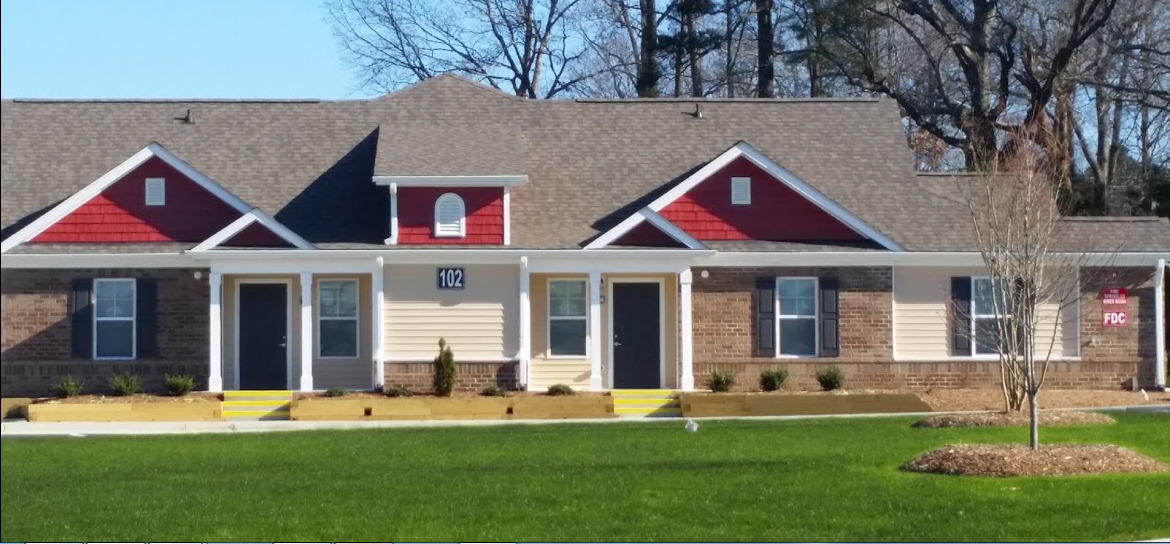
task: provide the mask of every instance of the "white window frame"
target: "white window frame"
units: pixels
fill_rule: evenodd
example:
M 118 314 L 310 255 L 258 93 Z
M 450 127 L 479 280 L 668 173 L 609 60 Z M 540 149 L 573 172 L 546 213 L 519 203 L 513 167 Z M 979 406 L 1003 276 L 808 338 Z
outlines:
M 466 236 L 466 205 L 464 199 L 459 195 L 453 192 L 447 192 L 439 196 L 435 201 L 433 213 L 433 237 L 438 238 L 462 238 Z M 445 232 L 441 229 L 440 212 L 441 206 L 447 202 L 452 202 L 457 203 L 460 211 L 458 222 L 458 233 Z
M 547 357 L 551 359 L 581 359 L 590 357 L 590 338 L 592 333 L 589 329 L 589 316 L 590 288 L 588 278 L 566 277 L 562 278 L 549 278 L 546 287 L 546 343 Z M 585 313 L 582 317 L 572 316 L 552 316 L 552 285 L 559 282 L 576 282 L 584 284 Z M 553 352 L 553 345 L 551 331 L 551 325 L 554 320 L 561 321 L 582 321 L 585 325 L 585 345 L 584 354 L 580 355 L 574 354 L 557 354 Z
M 997 350 L 993 352 L 980 352 L 978 348 L 978 343 L 977 338 L 978 330 L 977 323 L 978 319 L 1005 319 L 1009 320 L 1012 319 L 1012 315 L 984 314 L 978 314 L 976 311 L 976 281 L 985 281 L 992 282 L 992 296 L 996 296 L 994 285 L 994 279 L 989 276 L 972 276 L 970 279 L 970 287 L 971 299 L 969 303 L 969 325 L 971 348 L 971 357 L 997 357 L 1001 354 Z M 998 347 L 998 340 L 996 344 Z
M 752 184 L 752 178 L 748 177 L 732 177 L 730 184 L 730 201 L 732 205 L 751 205 L 752 200 L 751 196 Z M 742 196 L 737 191 L 737 185 L 746 185 L 746 198 L 737 198 L 737 195 Z
M 330 277 L 317 279 L 315 312 L 317 318 L 315 326 L 315 336 L 317 347 L 317 359 L 334 360 L 342 359 L 351 360 L 360 357 L 361 333 L 360 315 L 361 311 L 361 288 L 359 280 L 355 278 L 335 278 Z M 353 355 L 322 355 L 323 339 L 321 332 L 321 325 L 322 321 L 352 321 L 355 326 L 354 348 Z M 343 316 L 323 316 L 323 306 L 321 302 L 321 291 L 324 283 L 353 283 L 355 290 L 355 313 L 353 317 Z
M 92 347 L 92 359 L 98 361 L 120 361 L 135 360 L 137 355 L 137 280 L 133 278 L 94 278 L 92 288 L 91 299 L 92 317 L 91 321 Z M 98 321 L 131 321 L 131 357 L 98 357 Z M 107 317 L 98 315 L 98 284 L 124 283 L 129 282 L 131 287 L 133 315 L 129 317 Z
M 166 202 L 166 182 L 165 178 L 146 178 L 144 184 L 144 205 L 150 207 L 165 206 Z M 151 187 L 156 184 L 159 188 L 160 200 L 154 201 L 151 200 Z
M 815 276 L 781 276 L 776 278 L 774 286 L 774 312 L 776 316 L 774 328 L 775 348 L 776 358 L 794 359 L 807 358 L 816 358 L 820 356 L 820 343 L 821 331 L 819 278 Z M 809 319 L 809 315 L 793 314 L 781 314 L 780 303 L 780 291 L 779 286 L 781 281 L 793 281 L 791 280 L 813 281 L 814 312 L 811 317 L 814 322 L 814 353 L 806 355 L 790 355 L 781 353 L 781 321 L 786 320 Z

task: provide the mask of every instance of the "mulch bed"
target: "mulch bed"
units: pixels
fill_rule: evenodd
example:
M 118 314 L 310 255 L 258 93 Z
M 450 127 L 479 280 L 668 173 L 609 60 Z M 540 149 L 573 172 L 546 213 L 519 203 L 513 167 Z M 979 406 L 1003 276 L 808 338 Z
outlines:
M 999 477 L 1032 476 L 1057 476 L 1112 473 L 1143 473 L 1168 471 L 1170 467 L 1158 461 L 1123 447 L 1111 445 L 1087 445 L 1065 444 L 1044 445 L 1037 451 L 1033 451 L 1025 445 L 1015 444 L 962 444 L 944 446 L 921 456 L 903 465 L 905 471 L 957 475 Z
M 223 399 L 219 394 L 191 393 L 183 396 L 168 396 L 145 394 L 137 394 L 129 396 L 82 395 L 66 398 L 50 398 L 38 399 L 36 403 L 57 404 L 102 404 L 125 403 L 166 403 L 219 402 Z
M 956 414 L 945 414 L 927 417 L 914 423 L 913 427 L 928 428 L 1004 426 L 1026 425 L 1030 423 L 1030 415 L 1026 412 L 994 412 L 990 413 Z M 1113 423 L 1114 419 L 1106 415 L 1092 412 L 1062 411 L 1040 411 L 1039 416 L 1039 424 L 1046 426 L 1071 425 L 1092 425 Z

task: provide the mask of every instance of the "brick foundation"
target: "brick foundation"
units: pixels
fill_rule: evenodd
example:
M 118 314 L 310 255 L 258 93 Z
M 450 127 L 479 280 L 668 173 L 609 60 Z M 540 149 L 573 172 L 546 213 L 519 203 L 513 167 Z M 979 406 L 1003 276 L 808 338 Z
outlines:
M 489 386 L 495 386 L 508 390 L 514 390 L 518 383 L 518 361 L 507 362 L 456 362 L 457 370 L 456 391 L 465 392 L 478 392 Z M 384 382 L 386 386 L 404 386 L 414 392 L 425 392 L 433 390 L 433 361 L 426 362 L 388 362 L 384 364 Z
M 165 374 L 186 374 L 195 377 L 197 388 L 206 389 L 208 372 L 208 299 L 207 271 L 203 270 L 203 279 L 193 278 L 194 269 L 124 270 L 106 269 L 102 270 L 5 270 L 0 287 L 2 314 L 0 354 L 0 393 L 4 396 L 42 396 L 52 394 L 52 385 L 69 374 L 82 381 L 87 393 L 109 392 L 108 378 L 115 373 L 138 373 L 147 392 L 162 392 Z M 158 280 L 157 333 L 158 357 L 128 361 L 98 361 L 71 357 L 71 322 L 68 310 L 68 294 L 73 278 L 119 278 L 154 278 Z

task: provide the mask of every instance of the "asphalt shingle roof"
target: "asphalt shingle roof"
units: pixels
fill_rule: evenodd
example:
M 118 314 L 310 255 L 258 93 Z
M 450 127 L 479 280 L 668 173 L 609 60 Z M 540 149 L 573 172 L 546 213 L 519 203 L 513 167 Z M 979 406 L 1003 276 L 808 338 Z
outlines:
M 913 174 L 896 103 L 877 99 L 744 100 L 673 99 L 612 101 L 522 100 L 452 76 L 441 76 L 378 99 L 340 101 L 4 101 L 0 107 L 0 223 L 5 237 L 152 142 L 158 142 L 194 167 L 320 247 L 375 247 L 388 235 L 388 190 L 371 182 L 372 175 L 528 175 L 528 183 L 512 189 L 512 247 L 577 249 L 740 140 L 747 142 L 907 249 L 926 251 L 971 249 L 971 240 L 955 213 L 955 202 L 941 182 Z M 1170 248 L 1170 230 L 1164 222 L 1146 222 L 1130 236 L 1141 247 Z M 1071 228 L 1111 232 L 1118 224 L 1086 222 Z M 196 123 L 178 122 L 189 108 Z M 692 115 L 698 102 L 703 117 Z

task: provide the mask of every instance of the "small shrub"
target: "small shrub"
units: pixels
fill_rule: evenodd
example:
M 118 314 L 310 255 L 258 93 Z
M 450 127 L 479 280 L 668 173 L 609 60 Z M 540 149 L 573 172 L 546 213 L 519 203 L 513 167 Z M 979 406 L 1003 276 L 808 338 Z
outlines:
M 83 388 L 83 384 L 77 379 L 71 375 L 67 375 L 52 386 L 54 391 L 59 398 L 67 398 L 76 396 L 80 394 Z
M 398 386 L 392 386 L 384 388 L 384 394 L 388 397 L 408 397 L 412 396 L 412 392 L 404 386 L 400 385 Z
M 508 395 L 506 390 L 497 386 L 493 385 L 484 388 L 480 393 L 481 396 L 490 397 L 507 397 Z
M 736 375 L 727 371 L 713 371 L 708 381 L 708 387 L 714 392 L 728 392 L 733 388 L 736 382 Z
M 141 391 L 141 381 L 139 375 L 128 373 L 122 374 L 115 374 L 109 378 L 110 385 L 116 396 L 131 396 Z
M 443 338 L 439 339 L 439 354 L 434 360 L 434 375 L 433 384 L 436 395 L 441 396 L 450 396 L 454 390 L 457 376 L 457 371 L 452 351 Z
M 324 396 L 329 397 L 343 397 L 348 394 L 348 390 L 338 387 L 331 387 L 324 392 Z
M 788 369 L 774 369 L 765 371 L 760 374 L 760 386 L 763 391 L 776 391 L 780 389 L 785 382 L 788 376 Z
M 816 375 L 816 379 L 824 391 L 831 391 L 839 389 L 843 387 L 845 380 L 845 376 L 843 372 L 835 366 L 832 366 L 819 370 Z
M 165 387 L 170 394 L 174 396 L 184 396 L 194 390 L 194 380 L 192 376 L 188 375 L 177 375 L 165 374 Z
M 547 395 L 552 396 L 571 396 L 576 394 L 572 387 L 566 384 L 554 384 L 548 388 Z

